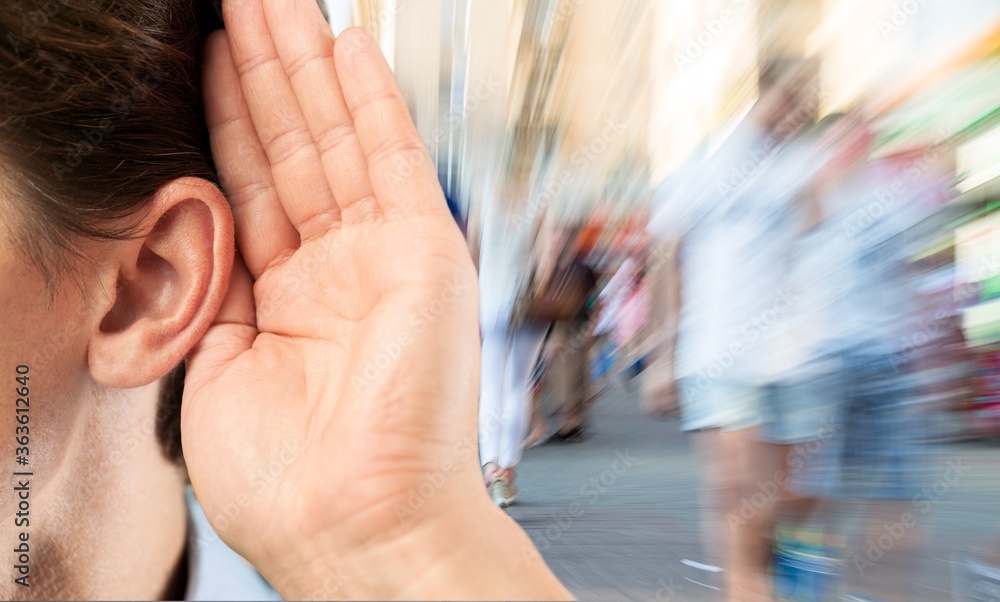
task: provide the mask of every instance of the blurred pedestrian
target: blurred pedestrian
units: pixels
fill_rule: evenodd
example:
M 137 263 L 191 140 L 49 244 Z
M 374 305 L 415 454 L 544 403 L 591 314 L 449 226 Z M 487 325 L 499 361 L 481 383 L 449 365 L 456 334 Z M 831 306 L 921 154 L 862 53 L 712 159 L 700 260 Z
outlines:
M 593 336 L 592 332 L 594 323 L 588 306 L 591 298 L 595 296 L 597 281 L 594 272 L 584 261 L 578 252 L 574 254 L 560 274 L 570 285 L 564 291 L 573 307 L 567 310 L 564 316 L 553 323 L 551 341 L 554 348 L 548 368 L 547 378 L 558 409 L 559 423 L 554 434 L 557 440 L 568 442 L 578 442 L 587 437 L 587 421 L 591 404 L 590 367 L 590 352 Z
M 832 157 L 819 178 L 818 194 L 831 215 L 831 226 L 837 233 L 845 290 L 837 309 L 837 345 L 843 350 L 842 399 L 835 430 L 842 452 L 838 460 L 841 493 L 864 518 L 864 526 L 851 547 L 845 567 L 845 588 L 861 599 L 908 599 L 917 566 L 915 553 L 923 545 L 924 528 L 916 523 L 902 526 L 900 520 L 920 495 L 922 449 L 919 444 L 922 418 L 920 408 L 911 402 L 915 397 L 914 365 L 906 344 L 914 330 L 916 294 L 906 254 L 906 233 L 920 218 L 915 188 L 899 172 L 871 159 L 872 131 L 868 122 L 854 117 L 836 125 L 837 142 Z M 879 546 L 876 559 L 867 548 L 889 529 L 892 546 Z
M 724 572 L 726 596 L 732 601 L 769 600 L 767 517 L 753 511 L 740 518 L 740 505 L 753 495 L 757 483 L 768 479 L 758 460 L 763 454 L 763 398 L 770 375 L 767 356 L 758 352 L 770 327 L 788 304 L 783 265 L 795 235 L 788 191 L 773 177 L 784 172 L 774 164 L 782 160 L 781 145 L 813 112 L 801 71 L 792 71 L 763 92 L 750 112 L 718 150 L 702 164 L 661 187 L 660 205 L 649 226 L 667 255 L 651 258 L 653 266 L 668 270 L 657 282 L 669 290 L 654 292 L 654 296 L 680 309 L 655 308 L 678 318 L 677 326 L 666 324 L 655 357 L 658 370 L 672 373 L 656 375 L 657 389 L 643 388 L 654 400 L 646 406 L 657 414 L 656 405 L 673 403 L 675 378 L 682 411 L 682 428 L 689 432 L 703 462 L 703 559 L 689 564 L 705 571 L 698 581 L 709 581 L 715 573 Z
M 479 268 L 480 296 L 480 317 L 482 340 L 482 369 L 479 414 L 479 447 L 484 479 L 492 499 L 498 506 L 506 508 L 517 500 L 516 467 L 521 458 L 523 441 L 527 432 L 531 399 L 529 377 L 548 329 L 548 324 L 527 321 L 516 313 L 517 299 L 524 280 L 525 267 L 531 265 L 535 242 L 547 240 L 511 217 L 510 208 L 498 200 L 485 204 Z

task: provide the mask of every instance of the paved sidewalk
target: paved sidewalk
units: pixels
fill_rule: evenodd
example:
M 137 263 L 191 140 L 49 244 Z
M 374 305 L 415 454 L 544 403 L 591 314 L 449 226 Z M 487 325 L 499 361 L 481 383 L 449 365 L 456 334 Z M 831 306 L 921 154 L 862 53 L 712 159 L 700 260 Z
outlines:
M 676 419 L 661 424 L 642 417 L 636 396 L 617 383 L 594 408 L 592 437 L 579 444 L 551 444 L 527 451 L 518 471 L 520 497 L 509 513 L 524 527 L 552 568 L 577 597 L 584 600 L 717 600 L 719 593 L 688 580 L 701 581 L 706 573 L 684 566 L 681 559 L 699 560 L 698 464 Z M 980 443 L 934 446 L 934 464 L 957 459 L 972 469 L 941 497 L 921 525 L 933 534 L 927 551 L 915 600 L 950 600 L 951 551 L 989 542 L 1000 550 L 1000 492 L 1000 447 L 996 443 Z
M 550 444 L 527 451 L 518 472 L 520 495 L 510 513 L 525 529 L 556 573 L 580 600 L 712 600 L 713 591 L 688 582 L 684 576 L 699 577 L 681 563 L 682 558 L 699 558 L 697 470 L 692 452 L 675 419 L 661 424 L 642 417 L 636 398 L 617 382 L 594 409 L 592 437 L 579 444 Z

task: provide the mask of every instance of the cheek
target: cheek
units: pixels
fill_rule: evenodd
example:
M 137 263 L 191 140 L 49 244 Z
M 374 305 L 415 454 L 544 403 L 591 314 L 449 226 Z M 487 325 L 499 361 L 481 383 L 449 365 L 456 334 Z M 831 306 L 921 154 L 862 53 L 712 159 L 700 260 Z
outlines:
M 52 299 L 39 272 L 18 253 L 0 247 L 0 390 L 0 467 L 33 472 L 32 489 L 39 492 L 54 476 L 73 440 L 74 425 L 78 422 L 87 392 L 86 350 L 87 326 L 92 320 L 87 313 L 89 309 L 74 285 L 66 286 Z M 10 487 L 0 489 L 0 508 L 6 513 L 16 502 Z M 26 465 L 17 459 L 19 455 L 25 457 Z

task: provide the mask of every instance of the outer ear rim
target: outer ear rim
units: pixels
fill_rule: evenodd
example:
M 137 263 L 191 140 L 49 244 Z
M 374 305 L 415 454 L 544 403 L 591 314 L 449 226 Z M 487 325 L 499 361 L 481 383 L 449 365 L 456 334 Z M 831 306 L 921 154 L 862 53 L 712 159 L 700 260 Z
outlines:
M 176 331 L 163 338 L 163 344 L 153 344 L 157 349 L 147 349 L 145 358 L 141 360 L 135 356 L 136 346 L 143 346 L 141 333 L 127 331 L 141 326 L 147 319 L 141 318 L 123 333 L 109 335 L 100 331 L 100 324 L 116 302 L 117 294 L 112 295 L 97 322 L 88 345 L 86 362 L 92 378 L 108 388 L 131 389 L 148 385 L 162 378 L 183 361 L 189 352 L 204 336 L 222 305 L 228 289 L 235 253 L 235 227 L 232 211 L 222 191 L 214 184 L 201 178 L 184 177 L 173 180 L 162 186 L 148 203 L 140 228 L 140 232 L 149 233 L 168 211 L 184 202 L 196 200 L 208 208 L 212 223 L 211 272 L 203 287 L 204 291 L 195 311 Z M 113 261 L 114 277 L 109 276 L 113 283 L 119 274 L 130 269 L 146 239 L 146 235 L 123 242 L 122 251 Z M 118 361 L 123 357 L 129 357 L 129 361 Z M 129 338 L 137 342 L 130 345 Z

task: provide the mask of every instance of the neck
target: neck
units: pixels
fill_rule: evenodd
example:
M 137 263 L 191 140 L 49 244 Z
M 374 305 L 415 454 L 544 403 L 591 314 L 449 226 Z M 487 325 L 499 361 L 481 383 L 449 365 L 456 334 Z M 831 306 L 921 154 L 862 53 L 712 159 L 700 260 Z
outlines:
M 29 588 L 6 580 L 0 584 L 0 596 L 9 599 L 159 599 L 183 597 L 183 567 L 187 522 L 183 472 L 162 454 L 155 434 L 156 386 L 124 392 L 89 394 L 67 452 L 53 475 L 38 492 L 31 491 Z M 3 546 L 15 541 L 24 529 L 15 527 L 12 520 L 0 525 Z

